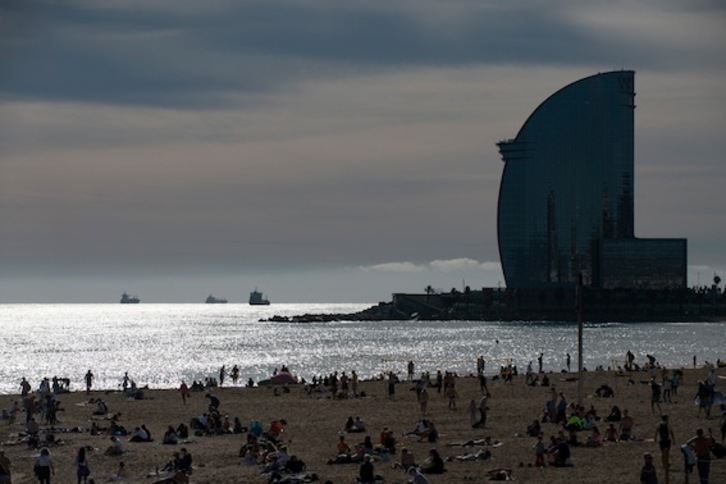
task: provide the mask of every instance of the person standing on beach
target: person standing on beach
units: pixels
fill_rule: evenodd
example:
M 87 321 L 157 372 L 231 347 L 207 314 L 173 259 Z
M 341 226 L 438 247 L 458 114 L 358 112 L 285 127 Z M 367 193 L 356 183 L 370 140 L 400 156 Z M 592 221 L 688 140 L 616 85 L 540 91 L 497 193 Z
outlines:
M 538 373 L 542 373 L 543 371 L 543 353 L 540 353 L 537 359 L 538 361 Z
M 566 354 L 566 364 L 568 373 L 570 372 L 571 368 L 571 356 L 569 352 L 567 353 Z
M 26 397 L 31 389 L 31 386 L 24 376 L 20 383 L 21 393 L 21 397 Z
M 220 368 L 219 373 L 219 385 L 220 387 L 223 386 L 224 378 L 226 373 L 225 371 L 225 367 L 224 365 Z
M 189 389 L 187 385 L 183 379 L 180 386 L 178 390 L 182 399 L 184 404 L 186 405 L 186 401 L 187 399 L 191 394 Z
M 429 395 L 427 390 L 424 386 L 419 393 L 418 396 L 418 401 L 420 405 L 420 409 L 422 417 L 423 416 L 425 416 L 427 412 L 427 406 L 429 398 Z
M 665 475 L 665 483 L 669 484 L 669 459 L 671 446 L 675 440 L 673 431 L 668 422 L 668 415 L 661 415 L 661 421 L 658 425 L 655 432 L 655 439 L 658 443 L 661 451 L 662 463 Z
M 52 459 L 48 448 L 44 447 L 36 458 L 34 470 L 40 484 L 50 484 L 51 480 L 51 475 L 55 475 L 55 471 Z
M 351 387 L 353 392 L 353 396 L 356 397 L 358 396 L 358 391 L 357 393 L 359 379 L 357 374 L 355 370 L 351 370 Z
M 709 437 L 705 437 L 703 429 L 699 428 L 696 432 L 696 436 L 692 438 L 686 443 L 693 448 L 696 455 L 696 464 L 700 481 L 700 484 L 708 484 L 709 479 L 711 454 L 711 447 L 714 441 L 709 428 Z
M 483 394 L 478 403 L 478 407 L 480 415 L 479 423 L 475 425 L 478 427 L 484 428 L 486 423 L 488 406 L 489 392 Z
M 81 446 L 78 451 L 75 461 L 77 473 L 77 484 L 86 483 L 87 479 L 90 474 L 90 470 L 88 466 L 88 463 L 86 455 L 86 447 Z
M 130 379 L 128 375 L 128 372 L 125 372 L 122 381 L 122 390 L 124 394 L 126 394 L 129 387 Z
M 414 363 L 411 359 L 408 363 L 407 369 L 408 373 L 408 381 L 412 381 L 414 377 L 415 367 Z
M 86 394 L 90 394 L 91 389 L 94 376 L 90 369 L 89 369 L 85 376 L 86 390 Z
M 395 376 L 394 374 L 391 370 L 388 375 L 388 396 L 391 401 L 395 398 Z

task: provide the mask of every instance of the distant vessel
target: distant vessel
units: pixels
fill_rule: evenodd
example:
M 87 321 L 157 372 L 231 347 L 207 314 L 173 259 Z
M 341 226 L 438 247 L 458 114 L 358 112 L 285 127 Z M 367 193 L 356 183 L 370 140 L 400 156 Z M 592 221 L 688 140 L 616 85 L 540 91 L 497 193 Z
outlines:
M 250 293 L 249 304 L 252 305 L 269 305 L 270 301 L 260 292 L 256 289 Z
M 140 302 L 140 299 L 136 296 L 130 296 L 125 292 L 124 291 L 121 298 L 120 303 L 125 304 L 136 304 Z
M 219 298 L 215 298 L 211 293 L 206 299 L 206 303 L 211 304 L 228 303 L 227 299 Z

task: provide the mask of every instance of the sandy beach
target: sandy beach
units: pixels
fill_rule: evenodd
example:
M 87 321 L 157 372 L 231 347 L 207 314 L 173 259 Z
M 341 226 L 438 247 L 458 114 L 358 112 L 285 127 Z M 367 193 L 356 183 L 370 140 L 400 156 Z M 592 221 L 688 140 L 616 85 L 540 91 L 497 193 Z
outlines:
M 599 416 L 606 416 L 614 404 L 629 411 L 635 421 L 634 434 L 642 441 L 606 443 L 600 448 L 572 447 L 572 468 L 532 468 L 535 458 L 532 448 L 537 439 L 524 435 L 527 425 L 540 417 L 552 388 L 526 385 L 522 374 L 509 383 L 488 379 L 490 393 L 488 421 L 484 430 L 471 428 L 468 407 L 471 399 L 478 401 L 481 394 L 476 377 L 456 377 L 457 409 L 449 409 L 447 399 L 431 387 L 427 418 L 434 421 L 441 435 L 437 443 L 420 442 L 402 434 L 413 430 L 421 414 L 412 382 L 396 383 L 394 399 L 389 399 L 386 381 L 368 381 L 359 383 L 360 398 L 332 399 L 329 394 L 306 395 L 299 385 L 277 395 L 271 387 L 246 388 L 226 386 L 212 391 L 220 400 L 220 411 L 232 421 L 237 416 L 245 426 L 258 419 L 267 430 L 273 420 L 285 419 L 282 439 L 290 452 L 305 462 L 307 471 L 315 473 L 321 482 L 352 483 L 358 474 L 359 464 L 325 464 L 328 459 L 335 457 L 339 434 L 349 416 L 360 417 L 366 424 L 367 432 L 344 434 L 351 447 L 369 434 L 375 444 L 384 426 L 394 431 L 398 452 L 387 462 L 377 458 L 374 471 L 384 477 L 386 483 L 406 483 L 410 477 L 391 465 L 400 458 L 400 449 L 405 446 L 421 463 L 433 447 L 445 458 L 485 449 L 492 453 L 488 460 L 446 462 L 446 473 L 428 476 L 430 483 L 486 482 L 489 470 L 507 468 L 518 482 L 549 483 L 637 483 L 645 452 L 654 453 L 659 482 L 666 482 L 654 433 L 661 414 L 651 412 L 648 372 L 634 373 L 630 378 L 606 371 L 585 373 L 583 406 L 594 406 Z M 262 467 L 245 466 L 238 454 L 247 437 L 244 433 L 209 436 L 190 435 L 187 442 L 175 445 L 161 445 L 162 434 L 170 424 L 175 427 L 207 411 L 209 400 L 201 393 L 193 393 L 185 406 L 176 390 L 149 390 L 143 400 L 129 399 L 119 392 L 94 392 L 76 391 L 58 396 L 64 410 L 58 413 L 58 427 L 65 429 L 81 428 L 80 432 L 54 433 L 59 444 L 49 446 L 56 472 L 53 482 L 76 483 L 74 460 L 78 447 L 91 447 L 87 458 L 95 482 L 106 482 L 123 460 L 128 472 L 128 483 L 150 483 L 159 480 L 155 475 L 183 445 L 192 455 L 194 468 L 190 483 L 265 483 L 270 476 L 261 474 Z M 669 415 L 676 443 L 671 452 L 671 482 L 684 482 L 683 461 L 679 446 L 695 435 L 696 428 L 713 429 L 715 440 L 720 441 L 718 406 L 713 408 L 711 419 L 699 416 L 694 400 L 698 380 L 707 377 L 706 368 L 684 369 L 684 379 L 672 403 L 661 403 L 663 412 Z M 109 420 L 91 415 L 96 405 L 86 403 L 90 399 L 104 399 L 111 414 L 121 412 L 120 423 L 130 430 L 145 423 L 155 440 L 149 443 L 133 443 L 122 437 L 126 453 L 118 458 L 102 454 L 109 443 L 109 434 L 89 435 L 93 419 L 101 426 L 108 426 Z M 37 482 L 32 471 L 36 451 L 22 443 L 11 445 L 24 428 L 25 414 L 21 411 L 14 422 L 0 421 L 4 455 L 10 459 L 14 483 Z M 548 375 L 557 392 L 564 392 L 569 402 L 577 401 L 578 383 L 572 380 L 573 374 L 552 373 Z M 711 483 L 726 482 L 726 459 L 711 462 Z M 451 445 L 489 436 L 500 445 L 485 447 L 464 447 Z M 593 394 L 604 383 L 615 389 L 615 398 L 601 398 Z M 14 399 L 22 406 L 20 395 L 0 395 L 0 408 L 6 409 Z M 552 423 L 543 423 L 545 442 L 562 428 Z M 584 444 L 590 431 L 580 431 L 577 439 Z M 602 433 L 608 425 L 604 422 L 597 422 Z M 698 482 L 694 469 L 689 482 Z M 716 389 L 726 384 L 720 377 Z M 72 388 L 81 388 L 81 382 L 74 382 Z M 717 374 L 724 375 L 725 369 L 718 369 Z

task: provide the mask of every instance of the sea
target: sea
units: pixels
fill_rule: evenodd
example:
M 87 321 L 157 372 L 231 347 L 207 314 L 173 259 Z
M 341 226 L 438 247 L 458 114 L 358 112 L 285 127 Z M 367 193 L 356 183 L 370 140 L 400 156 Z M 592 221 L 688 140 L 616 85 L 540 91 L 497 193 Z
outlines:
M 25 377 L 36 390 L 42 378 L 69 378 L 71 392 L 85 389 L 84 376 L 89 369 L 94 375 L 93 389 L 117 390 L 126 371 L 139 387 L 177 388 L 182 380 L 190 382 L 218 376 L 222 365 L 228 373 L 236 364 L 240 372 L 240 386 L 250 378 L 255 382 L 266 379 L 285 364 L 293 373 L 308 380 L 314 375 L 355 370 L 361 378 L 374 378 L 390 370 L 405 377 L 408 360 L 414 362 L 416 372 L 443 370 L 465 375 L 476 372 L 476 360 L 480 355 L 486 360 L 485 373 L 496 373 L 501 365 L 516 364 L 522 371 L 531 360 L 536 370 L 538 354 L 543 353 L 543 370 L 558 372 L 566 368 L 566 353 L 571 353 L 573 371 L 577 366 L 578 330 L 577 322 L 467 321 L 342 321 L 319 323 L 284 323 L 263 321 L 272 317 L 324 313 L 349 314 L 368 308 L 373 304 L 273 304 L 265 307 L 243 304 L 0 304 L 0 394 L 18 394 L 20 378 Z M 726 323 L 583 323 L 583 364 L 589 370 L 621 365 L 628 349 L 636 355 L 636 362 L 645 362 L 648 353 L 660 363 L 671 368 L 692 366 L 694 354 L 698 364 L 726 359 Z M 225 385 L 232 384 L 227 375 Z

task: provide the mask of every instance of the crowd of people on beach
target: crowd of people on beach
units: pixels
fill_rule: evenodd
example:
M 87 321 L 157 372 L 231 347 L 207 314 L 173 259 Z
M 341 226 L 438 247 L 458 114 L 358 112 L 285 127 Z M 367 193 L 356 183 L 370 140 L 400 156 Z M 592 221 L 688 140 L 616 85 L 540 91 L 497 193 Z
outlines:
M 594 394 L 598 402 L 608 402 L 609 411 L 602 415 L 594 403 L 586 407 L 572 401 L 552 384 L 543 367 L 543 352 L 537 355 L 537 370 L 531 360 L 526 367 L 524 384 L 550 388 L 540 414 L 529 417 L 530 423 L 521 435 L 532 440 L 533 467 L 574 467 L 572 447 L 598 448 L 616 442 L 644 442 L 651 434 L 661 453 L 659 470 L 651 452 L 644 452 L 639 477 L 642 484 L 656 484 L 660 473 L 666 483 L 670 483 L 671 451 L 677 444 L 672 423 L 663 409 L 672 404 L 683 381 L 683 371 L 666 369 L 650 354 L 642 365 L 635 363 L 633 354 L 628 350 L 624 364 L 614 370 L 628 376 L 628 384 L 648 387 L 651 414 L 661 417 L 652 434 L 642 428 L 636 433 L 636 423 L 628 409 L 618 407 L 616 390 L 603 383 Z M 438 370 L 433 374 L 425 370 L 416 375 L 414 361 L 407 362 L 405 380 L 392 370 L 377 378 L 384 382 L 388 399 L 396 400 L 396 386 L 407 383 L 414 394 L 418 418 L 410 430 L 400 431 L 400 441 L 391 427 L 383 427 L 375 439 L 363 418 L 350 416 L 341 426 L 337 436 L 331 436 L 331 455 L 325 463 L 329 465 L 357 465 L 356 482 L 371 484 L 385 481 L 375 466 L 383 465 L 402 470 L 410 483 L 423 484 L 429 482 L 430 476 L 446 472 L 446 462 L 489 461 L 502 444 L 491 436 L 462 442 L 448 442 L 447 447 L 461 446 L 467 449 L 465 453 L 443 457 L 440 452 L 440 435 L 429 404 L 434 395 L 444 400 L 449 411 L 458 411 L 457 375 L 453 372 Z M 191 436 L 206 437 L 234 434 L 245 436 L 238 455 L 243 465 L 257 468 L 273 482 L 282 483 L 292 475 L 300 482 L 314 481 L 318 477 L 289 447 L 282 437 L 287 423 L 282 418 L 265 424 L 253 419 L 247 428 L 236 415 L 232 420 L 222 410 L 222 402 L 215 390 L 223 386 L 227 375 L 235 386 L 242 380 L 236 364 L 229 373 L 222 365 L 216 378 L 194 381 L 190 387 L 183 380 L 177 390 L 184 405 L 193 392 L 204 392 L 208 411 L 189 417 L 189 424 L 168 425 L 159 443 L 172 446 L 185 444 Z M 121 424 L 122 413 L 112 413 L 100 395 L 86 400 L 92 422 L 90 429 L 56 429 L 57 413 L 65 411 L 58 396 L 68 392 L 69 382 L 55 377 L 42 379 L 35 393 L 25 377 L 19 383 L 22 406 L 15 399 L 3 413 L 3 419 L 12 423 L 24 412 L 25 430 L 14 444 L 38 451 L 32 471 L 40 483 L 50 483 L 56 471 L 51 449 L 63 443 L 57 434 L 73 431 L 108 437 L 105 456 L 121 457 L 127 454 L 126 442 L 132 445 L 154 442 L 151 431 L 144 422 L 129 431 Z M 716 369 L 721 366 L 708 364 L 707 377 L 698 382 L 695 398 L 699 418 L 710 419 L 715 405 L 719 408 L 720 444 L 710 429 L 698 428 L 693 436 L 679 446 L 688 470 L 695 470 L 702 484 L 707 484 L 711 459 L 726 457 L 726 401 L 717 389 Z M 504 362 L 488 380 L 484 357 L 476 360 L 476 373 L 480 394 L 469 400 L 468 411 L 470 428 L 486 430 L 489 426 L 490 381 L 515 385 L 519 372 L 514 362 Z M 356 370 L 311 376 L 310 384 L 301 379 L 304 397 L 319 394 L 332 399 L 364 398 Z M 171 483 L 185 483 L 193 472 L 193 459 L 186 447 L 182 447 L 150 475 Z M 93 482 L 87 449 L 80 446 L 74 462 L 78 484 Z M 144 399 L 144 391 L 125 373 L 121 379 L 121 392 L 130 399 Z M 418 462 L 407 442 L 431 444 L 425 458 Z M 0 452 L 0 482 L 10 482 L 11 462 Z M 129 479 L 125 461 L 119 460 L 118 470 L 105 480 L 122 481 Z M 510 479 L 513 469 L 497 468 L 486 474 L 491 480 Z M 92 395 L 95 376 L 90 368 L 84 376 L 86 394 Z M 563 372 L 570 378 L 571 357 L 567 352 Z M 283 364 L 279 372 L 290 373 Z M 250 378 L 246 386 L 255 386 Z

